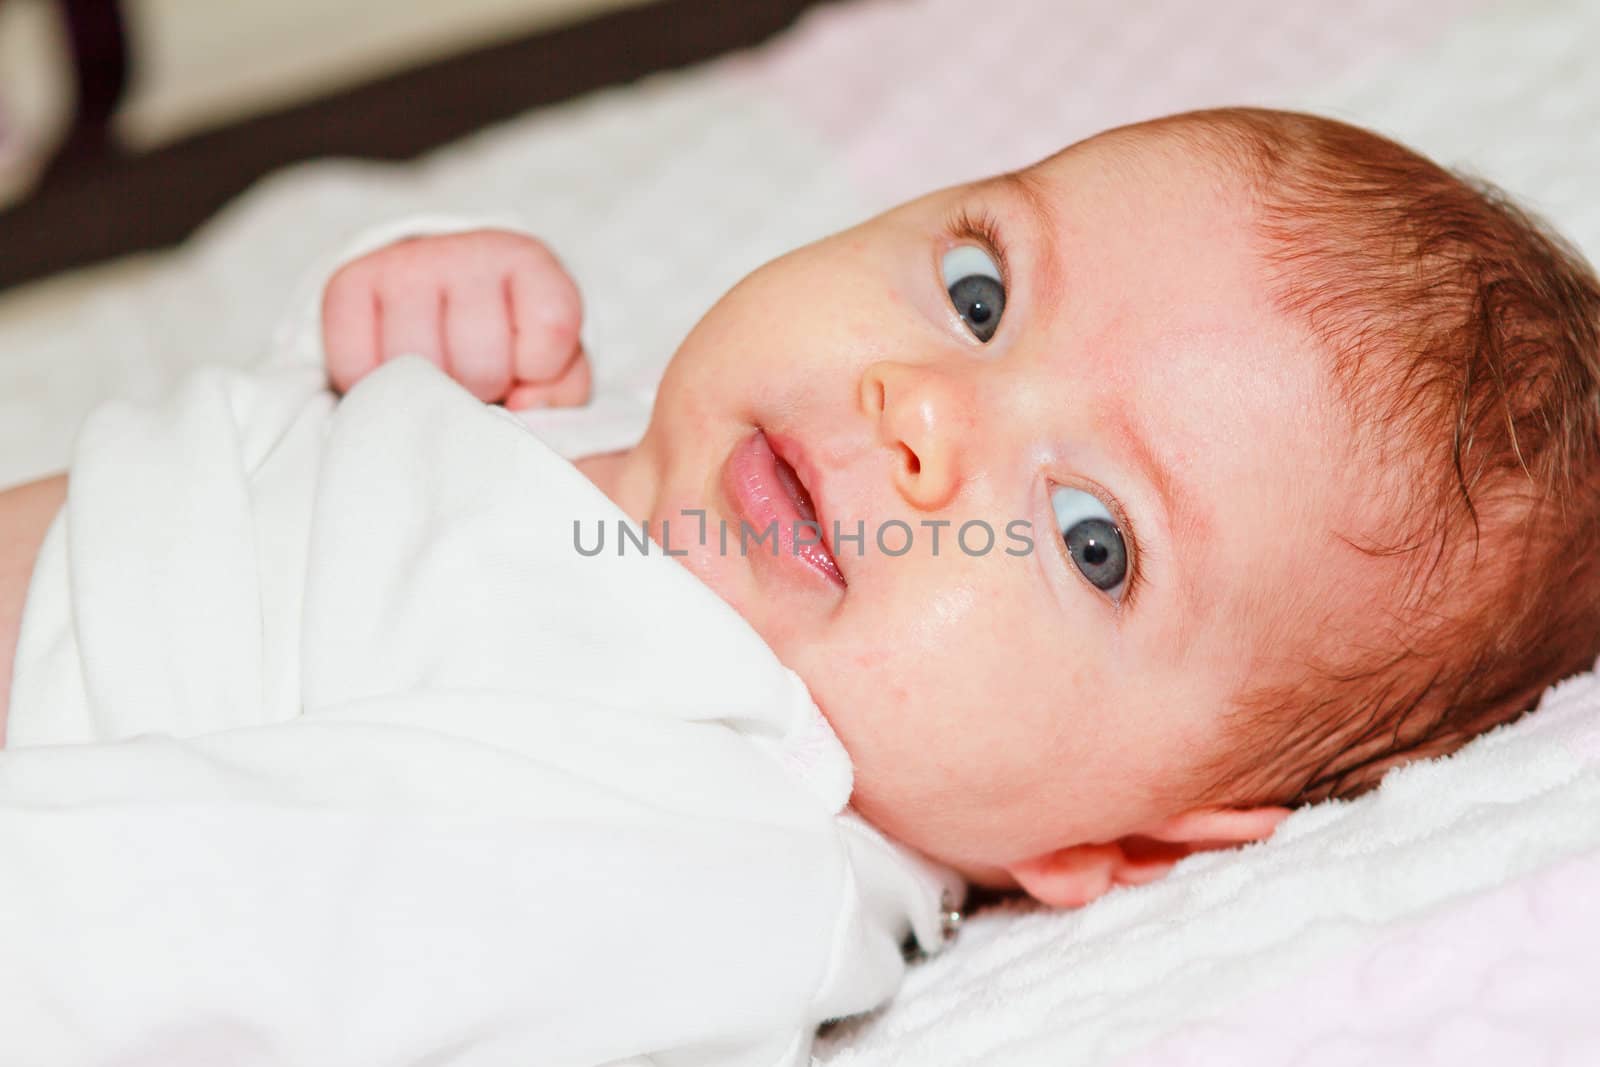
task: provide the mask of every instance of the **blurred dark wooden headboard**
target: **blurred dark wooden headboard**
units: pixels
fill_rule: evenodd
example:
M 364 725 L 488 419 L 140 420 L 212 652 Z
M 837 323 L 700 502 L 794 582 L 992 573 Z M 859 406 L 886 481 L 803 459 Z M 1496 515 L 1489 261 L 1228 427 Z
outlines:
M 163 248 L 180 242 L 209 216 L 266 171 L 325 154 L 403 161 L 490 123 L 606 86 L 693 63 L 767 39 L 820 0 L 667 0 L 618 10 L 586 21 L 444 59 L 306 103 L 211 130 L 141 154 L 121 154 L 106 132 L 126 83 L 129 64 L 117 0 L 62 0 L 75 60 L 79 103 L 76 127 L 33 194 L 0 214 L 0 288 L 126 253 Z M 418 109 L 419 98 L 436 105 Z

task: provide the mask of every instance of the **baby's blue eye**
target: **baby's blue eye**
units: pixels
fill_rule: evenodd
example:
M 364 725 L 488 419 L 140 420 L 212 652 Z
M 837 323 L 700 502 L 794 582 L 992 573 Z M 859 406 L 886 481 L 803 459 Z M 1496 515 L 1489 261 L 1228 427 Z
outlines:
M 1059 486 L 1052 489 L 1051 500 L 1058 527 L 1072 561 L 1092 584 L 1115 597 L 1127 577 L 1127 552 L 1123 538 L 1112 517 L 1099 499 L 1086 491 Z
M 942 262 L 943 279 L 955 309 L 971 331 L 983 343 L 992 338 L 998 327 L 1005 303 L 1005 290 L 1000 271 L 988 253 L 978 246 L 969 244 L 956 247 L 945 253 Z

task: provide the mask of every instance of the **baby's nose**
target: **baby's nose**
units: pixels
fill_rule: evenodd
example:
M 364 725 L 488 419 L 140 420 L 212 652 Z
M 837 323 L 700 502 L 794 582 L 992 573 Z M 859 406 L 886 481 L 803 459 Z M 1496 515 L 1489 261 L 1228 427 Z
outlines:
M 867 368 L 858 387 L 861 411 L 875 421 L 879 440 L 898 454 L 894 476 L 896 487 L 907 502 L 920 510 L 933 511 L 947 506 L 954 497 L 961 481 L 959 439 L 971 419 L 970 403 L 950 376 L 940 370 L 883 360 Z

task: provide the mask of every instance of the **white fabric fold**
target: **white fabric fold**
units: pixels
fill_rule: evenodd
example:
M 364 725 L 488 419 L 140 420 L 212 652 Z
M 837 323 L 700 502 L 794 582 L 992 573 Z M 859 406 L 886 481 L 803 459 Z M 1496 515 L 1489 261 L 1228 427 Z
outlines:
M 880 835 L 849 810 L 850 762 L 803 686 L 735 612 L 660 551 L 581 557 L 572 524 L 623 521 L 621 513 L 576 470 L 503 410 L 482 405 L 420 358 L 387 363 L 337 404 L 304 358 L 281 359 L 257 374 L 208 368 L 157 405 L 108 404 L 92 415 L 78 443 L 66 507 L 50 529 L 29 594 L 14 679 L 10 745 L 0 760 L 0 1032 L 21 1063 L 529 1063 L 804 1064 L 817 1023 L 879 1005 L 899 983 L 906 934 L 938 949 L 940 897 L 960 884 Z

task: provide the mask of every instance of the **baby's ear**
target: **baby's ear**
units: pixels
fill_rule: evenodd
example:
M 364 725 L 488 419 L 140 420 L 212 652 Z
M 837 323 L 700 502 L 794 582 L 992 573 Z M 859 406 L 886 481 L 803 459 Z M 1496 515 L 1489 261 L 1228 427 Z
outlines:
M 1259 807 L 1247 809 L 1206 808 L 1193 810 L 1162 820 L 1140 832 L 1108 843 L 1074 845 L 1025 860 L 1006 868 L 1019 885 L 1038 901 L 1056 907 L 1078 907 L 1093 901 L 1117 885 L 1143 885 L 1161 877 L 1182 858 L 1195 852 L 1227 848 L 1268 837 L 1291 809 L 1276 807 Z

